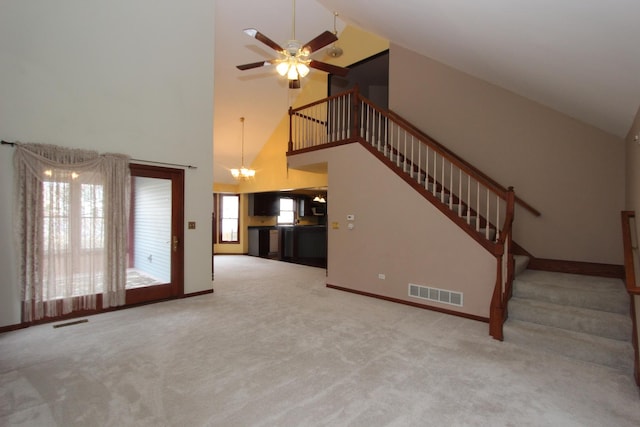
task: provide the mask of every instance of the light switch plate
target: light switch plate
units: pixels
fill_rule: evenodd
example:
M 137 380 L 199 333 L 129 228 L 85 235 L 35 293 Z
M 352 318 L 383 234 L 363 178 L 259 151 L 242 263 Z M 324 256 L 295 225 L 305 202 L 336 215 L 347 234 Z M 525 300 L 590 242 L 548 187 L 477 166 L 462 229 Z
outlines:
M 196 222 L 194 221 L 189 221 L 188 224 L 188 229 L 196 229 Z
M 353 221 L 355 220 L 355 216 L 354 214 L 351 214 L 347 215 L 347 220 L 349 221 Z

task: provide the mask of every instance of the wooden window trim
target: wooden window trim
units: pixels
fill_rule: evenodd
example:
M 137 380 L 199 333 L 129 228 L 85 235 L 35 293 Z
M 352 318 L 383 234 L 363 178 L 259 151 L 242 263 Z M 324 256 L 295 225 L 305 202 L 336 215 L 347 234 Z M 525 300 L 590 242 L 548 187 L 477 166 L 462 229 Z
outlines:
M 242 198 L 240 194 L 236 193 L 219 193 L 217 203 L 217 212 L 219 212 L 217 220 L 217 226 L 218 230 L 217 237 L 217 243 L 222 245 L 227 244 L 239 244 L 241 240 L 241 210 Z M 223 214 L 223 196 L 234 196 L 238 197 L 238 210 L 237 217 L 238 221 L 237 236 L 237 240 L 233 240 L 225 241 L 222 238 L 223 226 L 222 228 Z

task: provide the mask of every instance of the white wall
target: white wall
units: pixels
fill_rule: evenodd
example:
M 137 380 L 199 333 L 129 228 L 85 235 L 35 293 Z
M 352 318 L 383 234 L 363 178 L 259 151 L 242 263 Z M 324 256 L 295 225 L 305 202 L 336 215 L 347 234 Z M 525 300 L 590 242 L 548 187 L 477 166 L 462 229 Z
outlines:
M 2 0 L 0 8 L 0 138 L 11 141 L 52 143 L 64 146 L 125 153 L 139 159 L 196 165 L 199 169 L 187 171 L 185 179 L 185 221 L 197 221 L 197 230 L 185 230 L 185 294 L 211 289 L 211 229 L 213 84 L 214 2 L 207 0 L 176 1 L 172 0 L 56 0 Z M 15 264 L 17 257 L 12 246 L 12 185 L 11 148 L 2 146 L 0 151 L 0 239 L 3 243 L 0 252 L 0 326 L 19 323 L 19 295 Z

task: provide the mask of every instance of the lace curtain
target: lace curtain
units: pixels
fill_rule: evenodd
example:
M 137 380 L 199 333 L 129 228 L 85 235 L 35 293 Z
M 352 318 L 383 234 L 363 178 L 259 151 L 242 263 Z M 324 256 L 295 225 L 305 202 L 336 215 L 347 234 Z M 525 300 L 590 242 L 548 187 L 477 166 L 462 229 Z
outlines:
M 16 238 L 19 249 L 19 274 L 24 322 L 65 314 L 74 310 L 95 309 L 98 294 L 102 294 L 102 307 L 124 305 L 125 298 L 130 175 L 127 156 L 116 154 L 99 154 L 93 151 L 66 148 L 52 145 L 19 143 L 14 154 Z

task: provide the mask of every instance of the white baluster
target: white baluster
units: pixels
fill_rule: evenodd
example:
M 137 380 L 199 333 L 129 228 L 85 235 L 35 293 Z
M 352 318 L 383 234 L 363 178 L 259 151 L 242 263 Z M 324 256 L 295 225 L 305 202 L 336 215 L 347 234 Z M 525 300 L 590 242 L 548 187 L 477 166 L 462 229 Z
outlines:
M 429 175 L 429 146 L 426 146 L 425 159 L 425 189 L 427 189 L 428 191 Z
M 388 157 L 388 152 L 389 136 L 388 131 L 389 121 L 385 116 L 384 125 L 384 134 L 383 139 L 384 149 L 384 153 L 385 157 Z
M 449 163 L 450 175 L 450 180 L 448 184 L 449 192 L 449 209 L 452 209 L 453 201 L 453 192 L 452 194 L 453 186 L 453 165 L 450 161 Z
M 421 159 L 421 154 L 422 150 L 421 141 L 418 140 L 418 146 L 417 144 L 418 149 L 418 153 L 417 168 L 416 175 L 417 173 L 417 180 L 419 184 L 421 177 L 421 166 L 422 168 Z
M 496 241 L 499 240 L 500 234 L 500 209 L 501 211 L 500 203 L 501 199 L 497 193 L 496 196 Z
M 395 152 L 396 158 L 396 164 L 399 168 L 400 164 L 400 152 L 401 134 L 401 130 L 399 126 L 396 126 L 397 132 L 397 141 L 396 154 Z
M 476 212 L 477 216 L 476 223 L 476 231 L 479 231 L 480 227 L 480 211 L 481 213 L 479 202 L 480 204 L 480 184 L 477 180 L 476 183 L 477 190 L 476 199 Z
M 432 193 L 435 197 L 436 194 L 437 188 L 437 151 L 433 150 L 433 178 Z
M 471 183 L 470 179 L 471 179 L 470 175 L 467 174 L 467 220 L 467 224 L 470 224 L 471 212 L 471 205 L 472 207 L 471 200 Z
M 487 221 L 485 229 L 485 234 L 487 239 L 489 239 L 490 233 L 489 234 L 490 226 L 489 228 L 490 222 L 490 193 L 489 188 L 486 188 L 487 198 L 486 202 L 487 206 L 486 211 L 486 217 Z
M 445 157 L 441 155 L 442 159 L 441 178 L 441 189 L 440 194 L 441 202 L 444 203 L 445 185 Z
M 459 174 L 458 181 L 459 179 L 458 198 L 458 216 L 461 216 L 462 214 L 462 170 L 463 169 L 459 168 Z

